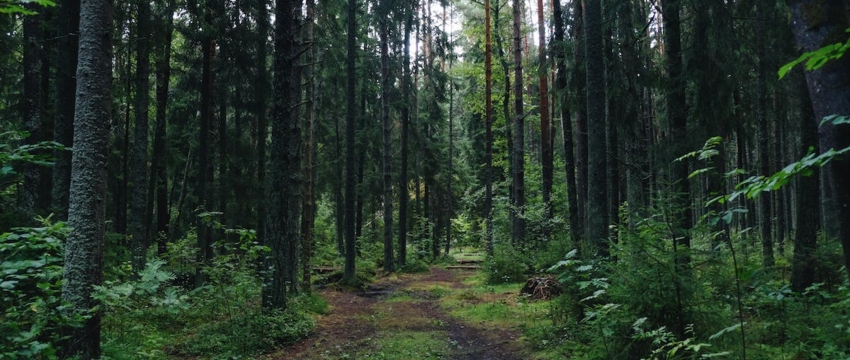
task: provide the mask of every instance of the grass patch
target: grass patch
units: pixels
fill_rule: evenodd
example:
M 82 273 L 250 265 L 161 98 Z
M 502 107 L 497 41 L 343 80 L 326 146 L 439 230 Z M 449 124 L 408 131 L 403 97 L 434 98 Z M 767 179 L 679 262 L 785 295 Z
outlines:
M 445 332 L 439 331 L 421 332 L 402 331 L 398 332 L 388 332 L 380 334 L 374 341 L 372 348 L 353 357 L 358 359 L 363 358 L 386 360 L 431 359 L 443 359 L 449 352 L 448 336 Z
M 177 354 L 195 356 L 213 356 L 213 358 L 229 359 L 235 356 L 268 352 L 280 346 L 290 344 L 308 335 L 313 329 L 315 324 L 312 318 L 304 312 L 290 310 L 281 312 L 272 312 L 264 314 L 260 311 L 253 311 L 218 322 L 202 325 L 194 336 L 190 337 L 176 348 Z

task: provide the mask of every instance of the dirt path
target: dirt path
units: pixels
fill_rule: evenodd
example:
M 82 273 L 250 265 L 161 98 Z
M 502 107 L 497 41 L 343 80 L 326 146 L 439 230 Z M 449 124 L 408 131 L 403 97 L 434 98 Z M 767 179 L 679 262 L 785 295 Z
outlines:
M 519 339 L 520 333 L 511 329 L 486 328 L 454 318 L 441 309 L 438 299 L 446 293 L 466 288 L 461 281 L 474 273 L 461 270 L 447 270 L 435 267 L 428 274 L 406 275 L 382 279 L 371 286 L 365 291 L 357 293 L 325 289 L 320 292 L 331 307 L 331 313 L 318 318 L 316 332 L 308 338 L 280 352 L 271 355 L 266 359 L 427 359 L 488 359 L 511 360 L 528 358 Z

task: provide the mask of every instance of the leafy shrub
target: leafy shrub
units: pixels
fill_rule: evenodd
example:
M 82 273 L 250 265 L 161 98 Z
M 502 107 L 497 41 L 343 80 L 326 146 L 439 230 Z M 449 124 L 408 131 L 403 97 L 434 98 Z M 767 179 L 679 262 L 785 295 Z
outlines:
M 2 309 L 2 322 L 0 322 L 0 359 L 6 358 L 13 359 L 28 357 L 53 358 L 58 350 L 57 348 L 63 339 L 61 330 L 66 327 L 82 325 L 84 315 L 71 313 L 67 304 L 61 300 L 61 280 L 63 272 L 64 251 L 63 242 L 70 230 L 61 222 L 51 223 L 49 219 L 37 219 L 44 227 L 32 228 L 15 228 L 13 232 L 0 234 L 0 309 Z
M 313 319 L 304 312 L 295 310 L 275 311 L 264 313 L 260 310 L 256 309 L 225 320 L 201 325 L 195 336 L 190 338 L 184 343 L 177 346 L 176 350 L 180 355 L 201 356 L 212 356 L 216 358 L 229 359 L 235 356 L 251 355 L 270 351 L 280 346 L 291 344 L 310 334 L 315 326 Z
M 489 284 L 499 284 L 520 282 L 524 281 L 526 277 L 525 273 L 528 267 L 521 261 L 522 257 L 518 252 L 506 246 L 499 246 L 494 252 L 494 256 L 486 261 L 486 282 Z
M 411 259 L 413 260 L 408 260 L 406 264 L 398 269 L 398 272 L 403 273 L 424 273 L 430 271 L 429 265 L 425 261 L 418 259 Z
M 321 296 L 315 293 L 303 293 L 290 299 L 289 306 L 294 309 L 300 309 L 300 310 L 310 314 L 316 314 L 323 315 L 327 314 L 329 310 L 329 306 L 326 300 Z

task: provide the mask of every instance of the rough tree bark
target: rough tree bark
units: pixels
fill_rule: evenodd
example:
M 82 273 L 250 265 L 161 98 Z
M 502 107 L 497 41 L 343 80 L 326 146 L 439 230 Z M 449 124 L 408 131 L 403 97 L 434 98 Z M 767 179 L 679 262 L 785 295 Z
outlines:
M 275 0 L 275 10 L 273 74 L 273 102 L 274 106 L 271 131 L 272 142 L 270 149 L 269 177 L 266 184 L 267 196 L 266 242 L 271 250 L 266 260 L 266 267 L 271 271 L 263 290 L 263 306 L 267 309 L 286 309 L 287 288 L 293 288 L 297 280 L 294 275 L 297 264 L 298 227 L 302 178 L 301 169 L 301 122 L 299 116 L 299 104 L 301 100 L 300 87 L 299 64 L 301 8 L 302 0 Z
M 81 312 L 88 312 L 99 304 L 91 295 L 93 287 L 102 283 L 103 275 L 103 254 L 105 230 L 105 213 L 108 141 L 111 95 L 113 7 L 111 0 L 91 0 L 80 3 L 80 30 L 75 113 L 74 118 L 74 142 L 69 203 L 68 224 L 74 230 L 65 242 L 64 282 L 62 288 L 62 298 L 70 304 L 70 309 Z M 90 359 L 100 357 L 100 340 L 101 318 L 100 312 L 93 312 L 81 327 L 68 328 L 69 338 L 64 349 L 66 357 L 77 356 Z

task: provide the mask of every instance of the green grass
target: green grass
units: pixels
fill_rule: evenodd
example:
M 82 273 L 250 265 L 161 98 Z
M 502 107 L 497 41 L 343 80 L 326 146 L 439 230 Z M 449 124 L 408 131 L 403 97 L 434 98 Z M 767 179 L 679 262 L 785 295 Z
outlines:
M 450 346 L 448 334 L 442 331 L 430 331 L 426 332 L 408 331 L 400 331 L 396 332 L 384 332 L 378 335 L 372 342 L 370 349 L 359 352 L 351 358 L 364 359 L 397 360 L 420 359 L 443 359 L 450 350 Z

